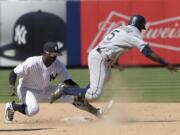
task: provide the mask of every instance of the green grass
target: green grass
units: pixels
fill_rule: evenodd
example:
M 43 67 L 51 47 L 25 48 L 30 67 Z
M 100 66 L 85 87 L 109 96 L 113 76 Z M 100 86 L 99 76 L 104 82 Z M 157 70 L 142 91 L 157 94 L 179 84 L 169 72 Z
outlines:
M 179 102 L 180 100 L 180 73 L 171 73 L 167 70 L 164 68 L 127 68 L 125 71 L 121 72 L 117 70 L 113 70 L 111 79 L 107 84 L 104 90 L 103 94 L 99 100 L 100 101 L 104 101 L 108 100 L 112 98 L 122 102 L 126 101 L 131 102 Z M 9 94 L 9 89 L 8 80 L 9 70 L 1 70 L 0 73 L 0 92 L 0 102 L 5 102 L 10 101 L 13 99 L 17 100 L 17 97 L 10 97 Z M 81 87 L 85 87 L 89 82 L 89 74 L 87 69 L 70 69 L 69 71 L 73 79 L 80 84 Z

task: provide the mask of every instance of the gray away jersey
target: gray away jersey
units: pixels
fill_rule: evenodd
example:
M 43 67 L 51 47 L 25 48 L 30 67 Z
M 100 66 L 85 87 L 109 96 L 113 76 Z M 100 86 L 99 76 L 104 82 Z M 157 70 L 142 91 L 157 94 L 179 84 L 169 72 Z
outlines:
M 104 37 L 103 39 L 96 48 L 101 48 L 101 49 L 108 57 L 110 59 L 114 62 L 118 60 L 119 56 L 123 54 L 125 52 L 133 48 L 138 48 L 141 52 L 143 49 L 147 44 L 143 39 L 141 34 L 139 30 L 136 27 L 128 25 L 129 26 L 121 26 L 115 29 Z
M 14 70 L 18 77 L 20 77 L 20 82 L 22 87 L 25 87 L 38 90 L 42 90 L 51 84 L 51 83 L 56 77 L 58 75 L 60 76 L 62 81 L 66 80 L 71 78 L 65 66 L 60 60 L 56 59 L 56 60 L 51 66 L 47 67 L 44 64 L 42 58 L 42 56 L 36 56 L 28 58 L 25 62 L 24 62 L 18 65 Z

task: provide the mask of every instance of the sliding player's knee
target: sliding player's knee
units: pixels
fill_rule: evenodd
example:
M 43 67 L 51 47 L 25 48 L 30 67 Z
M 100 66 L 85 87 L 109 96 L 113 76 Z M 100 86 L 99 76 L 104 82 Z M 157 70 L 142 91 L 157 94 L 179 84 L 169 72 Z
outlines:
M 99 88 L 94 89 L 90 88 L 92 89 L 88 89 L 85 95 L 85 99 L 89 101 L 92 101 L 97 99 L 101 96 L 102 92 L 103 91 Z

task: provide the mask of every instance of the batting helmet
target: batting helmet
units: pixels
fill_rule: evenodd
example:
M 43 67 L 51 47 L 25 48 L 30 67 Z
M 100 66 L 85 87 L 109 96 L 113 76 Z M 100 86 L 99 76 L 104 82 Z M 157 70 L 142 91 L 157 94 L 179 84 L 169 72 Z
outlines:
M 141 31 L 143 29 L 147 29 L 145 28 L 146 22 L 146 21 L 144 17 L 140 15 L 134 15 L 132 16 L 131 16 L 129 21 L 128 24 L 129 25 L 135 26 L 136 27 Z

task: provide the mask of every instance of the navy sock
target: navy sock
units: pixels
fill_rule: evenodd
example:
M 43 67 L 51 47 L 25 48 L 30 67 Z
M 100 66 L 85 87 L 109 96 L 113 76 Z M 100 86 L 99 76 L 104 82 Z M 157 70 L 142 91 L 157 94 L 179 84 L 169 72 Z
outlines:
M 65 87 L 64 91 L 63 91 L 65 95 L 71 95 L 84 97 L 86 93 L 87 89 L 87 88 L 71 87 Z
M 15 112 L 16 111 L 17 111 L 23 114 L 27 114 L 25 112 L 26 105 L 24 104 L 18 104 L 14 103 L 13 105 L 12 103 L 12 106 Z
M 86 87 L 86 89 L 90 88 L 90 84 L 89 83 Z

